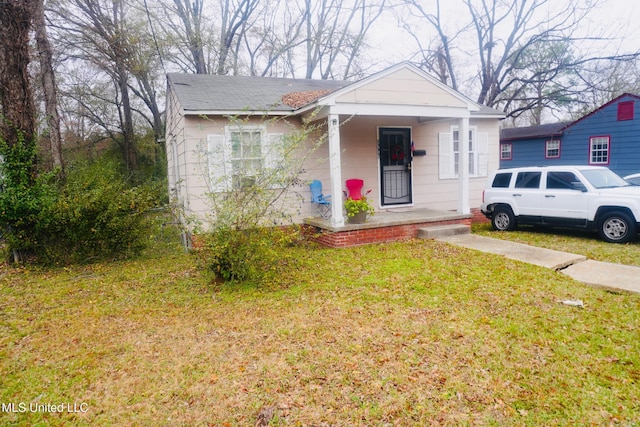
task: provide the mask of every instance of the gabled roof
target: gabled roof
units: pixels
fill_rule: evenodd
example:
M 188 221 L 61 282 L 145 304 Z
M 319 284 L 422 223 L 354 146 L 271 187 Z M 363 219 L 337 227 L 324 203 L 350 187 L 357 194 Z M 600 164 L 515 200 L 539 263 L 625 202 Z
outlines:
M 561 122 L 557 123 L 523 127 L 501 129 L 501 141 L 505 141 L 534 138 L 555 137 L 561 136 L 565 128 L 573 122 Z
M 403 62 L 355 82 L 346 81 L 237 76 L 203 75 L 172 73 L 167 74 L 168 85 L 176 94 L 183 112 L 187 114 L 234 114 L 245 113 L 276 114 L 303 113 L 318 106 L 335 104 L 337 97 L 346 95 L 390 77 L 395 73 L 404 70 L 414 74 L 417 84 L 423 85 L 430 84 L 436 92 L 443 94 L 456 102 L 457 108 L 463 108 L 478 117 L 504 117 L 504 113 L 476 103 L 408 62 Z M 365 104 L 391 105 L 385 94 L 382 99 L 361 101 Z M 399 94 L 408 98 L 415 97 L 422 92 L 411 91 Z M 432 96 L 423 97 L 414 105 L 425 104 Z M 377 93 L 394 93 L 386 89 Z
M 502 129 L 500 140 L 505 141 L 551 137 L 561 137 L 566 129 L 582 121 L 609 106 L 619 101 L 623 98 L 632 98 L 636 100 L 640 100 L 640 96 L 628 93 L 624 93 L 599 107 L 593 111 L 572 122 L 563 122 L 534 126 Z
M 306 104 L 313 101 L 321 96 L 353 83 L 346 81 L 297 79 L 239 76 L 204 75 L 192 74 L 168 73 L 167 77 L 169 86 L 173 89 L 180 102 L 182 109 L 186 112 L 210 112 L 214 111 L 235 112 L 263 112 L 267 111 L 290 112 L 297 110 L 299 102 Z
M 619 101 L 623 98 L 630 97 L 636 100 L 640 100 L 640 96 L 627 93 L 623 93 L 623 94 L 615 98 L 599 107 L 593 111 L 576 120 L 566 127 L 572 126 L 581 121 L 593 115 L 611 105 Z

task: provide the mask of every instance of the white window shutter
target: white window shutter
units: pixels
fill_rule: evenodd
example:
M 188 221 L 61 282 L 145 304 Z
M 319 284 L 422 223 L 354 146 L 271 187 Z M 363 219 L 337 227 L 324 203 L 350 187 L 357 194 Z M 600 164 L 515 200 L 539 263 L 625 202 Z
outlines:
M 283 134 L 268 134 L 265 142 L 263 140 L 262 149 L 262 153 L 265 169 L 273 171 L 281 167 L 283 151 Z
M 267 180 L 271 188 L 278 188 L 283 186 L 283 181 L 285 178 L 286 168 L 283 162 L 283 134 L 275 134 L 268 134 L 266 139 L 262 145 L 263 165 Z
M 209 187 L 212 192 L 222 192 L 231 191 L 232 187 L 231 147 L 230 142 L 226 141 L 224 135 L 218 134 L 211 134 L 207 136 L 207 151 L 209 179 Z
M 477 175 L 483 177 L 488 175 L 488 133 L 478 133 L 477 135 L 478 147 L 477 145 L 478 157 L 478 168 Z
M 449 179 L 454 178 L 453 173 L 454 170 L 453 165 L 453 153 L 452 140 L 451 133 L 447 132 L 440 132 L 439 135 L 439 179 Z

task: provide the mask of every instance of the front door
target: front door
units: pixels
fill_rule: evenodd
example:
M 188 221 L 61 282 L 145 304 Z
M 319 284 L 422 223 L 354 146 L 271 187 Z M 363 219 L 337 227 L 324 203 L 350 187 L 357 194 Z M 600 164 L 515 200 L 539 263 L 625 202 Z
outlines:
M 412 161 L 411 150 L 411 129 L 407 128 L 379 128 L 379 146 L 381 201 L 383 206 L 394 205 L 408 204 L 412 203 L 411 162 Z

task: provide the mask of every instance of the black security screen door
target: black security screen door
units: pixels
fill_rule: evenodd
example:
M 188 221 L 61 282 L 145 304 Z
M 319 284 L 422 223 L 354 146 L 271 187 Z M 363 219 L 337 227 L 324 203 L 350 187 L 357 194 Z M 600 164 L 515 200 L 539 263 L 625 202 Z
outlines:
M 381 177 L 380 177 L 382 193 L 382 205 L 395 205 L 412 203 L 411 166 L 411 130 L 408 128 L 379 128 L 379 152 Z

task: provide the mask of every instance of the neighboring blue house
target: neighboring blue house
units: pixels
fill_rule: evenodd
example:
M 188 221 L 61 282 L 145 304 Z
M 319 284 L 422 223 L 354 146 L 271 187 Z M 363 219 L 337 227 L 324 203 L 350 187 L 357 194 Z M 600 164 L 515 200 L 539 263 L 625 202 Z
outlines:
M 592 112 L 573 122 L 507 129 L 502 129 L 500 141 L 500 168 L 548 165 L 599 165 L 606 166 L 622 176 L 640 172 L 640 112 L 635 115 L 636 105 L 640 106 L 640 96 L 629 94 L 623 94 Z

